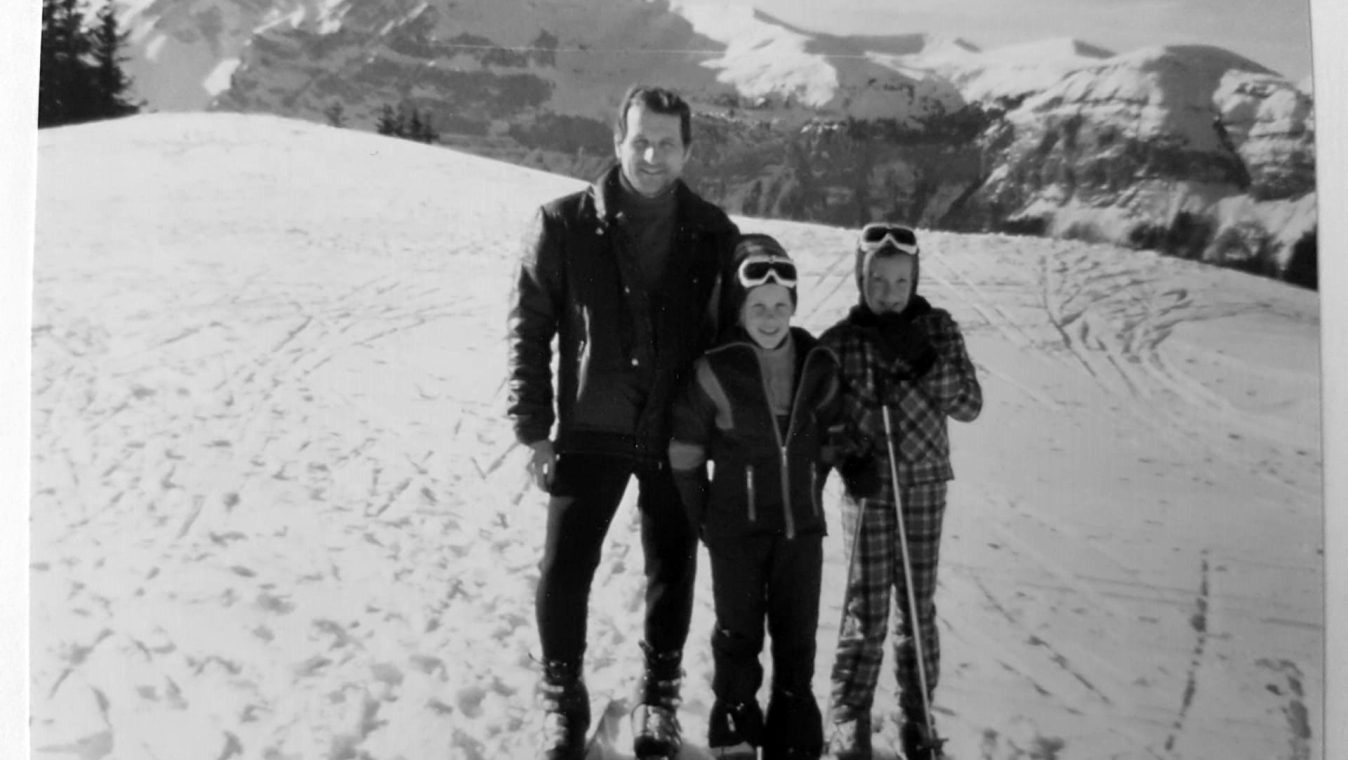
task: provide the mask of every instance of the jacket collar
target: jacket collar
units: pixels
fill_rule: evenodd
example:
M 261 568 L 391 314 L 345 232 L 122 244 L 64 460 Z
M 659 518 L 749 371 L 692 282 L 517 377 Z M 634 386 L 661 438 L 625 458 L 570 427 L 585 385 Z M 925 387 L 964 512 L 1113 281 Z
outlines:
M 676 183 L 674 191 L 676 195 L 676 224 L 682 230 L 705 232 L 729 232 L 729 224 L 724 215 L 711 213 L 713 207 L 694 193 L 680 178 Z M 582 212 L 589 215 L 601 228 L 611 225 L 617 208 L 617 194 L 621 192 L 620 179 L 621 166 L 613 163 L 586 191 L 585 202 L 582 206 Z
M 793 325 L 789 328 L 791 338 L 794 342 L 797 360 L 801 360 L 820 343 L 806 329 Z M 737 325 L 730 330 L 723 341 L 710 350 L 717 351 L 735 346 L 741 346 L 753 349 L 757 345 L 742 326 Z

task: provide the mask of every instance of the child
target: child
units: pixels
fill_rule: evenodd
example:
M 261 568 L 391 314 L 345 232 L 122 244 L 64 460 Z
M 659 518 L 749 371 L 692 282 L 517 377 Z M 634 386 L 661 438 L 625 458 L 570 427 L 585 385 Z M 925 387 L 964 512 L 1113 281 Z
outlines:
M 819 465 L 823 435 L 837 413 L 837 362 L 806 330 L 789 325 L 797 303 L 795 266 L 777 241 L 768 235 L 746 234 L 734 249 L 735 276 L 728 282 L 727 315 L 738 315 L 738 327 L 696 362 L 688 385 L 673 406 L 669 459 L 680 494 L 710 553 L 716 622 L 711 642 L 715 669 L 708 744 L 717 758 L 753 758 L 761 745 L 764 759 L 818 758 L 823 748 L 822 717 L 812 692 L 825 523 L 820 502 L 824 469 Z M 764 674 L 758 658 L 764 644 L 764 619 L 772 639 L 773 680 L 765 718 L 756 699 Z M 715 463 L 708 483 L 706 461 Z
M 871 707 L 883 653 L 892 584 L 902 613 L 894 645 L 901 717 L 901 744 L 909 760 L 938 756 L 940 743 L 928 733 L 929 704 L 938 676 L 939 653 L 934 600 L 939 541 L 948 480 L 952 479 L 946 416 L 967 422 L 977 418 L 982 406 L 981 389 L 958 327 L 949 314 L 918 295 L 919 247 L 914 231 L 901 225 L 869 224 L 862 229 L 854 260 L 861 302 L 822 336 L 820 342 L 834 352 L 841 366 L 842 433 L 836 437 L 845 492 L 843 503 L 844 545 L 850 549 L 847 595 L 832 674 L 830 753 L 841 760 L 870 757 Z M 905 578 L 897 517 L 901 511 L 912 578 Z M 914 628 L 919 632 L 925 673 L 918 673 Z M 908 582 L 912 586 L 919 618 L 915 625 L 909 612 Z M 888 409 L 893 437 L 887 442 L 884 408 Z M 890 453 L 896 461 L 898 483 L 892 483 Z

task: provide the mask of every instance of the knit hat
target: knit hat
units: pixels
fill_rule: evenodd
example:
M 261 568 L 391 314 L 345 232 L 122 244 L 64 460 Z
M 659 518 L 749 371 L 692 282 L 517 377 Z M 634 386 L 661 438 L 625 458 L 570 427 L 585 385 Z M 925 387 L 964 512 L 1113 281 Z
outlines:
M 920 265 L 920 257 L 917 252 L 909 254 L 891 245 L 886 244 L 877 249 L 868 250 L 858 242 L 855 251 L 855 273 L 857 285 L 862 304 L 865 305 L 866 279 L 872 263 L 876 257 L 907 256 L 912 260 L 912 287 L 909 298 L 916 295 L 918 286 Z
M 741 269 L 745 262 L 751 259 L 769 264 L 778 263 L 791 270 L 794 279 L 794 263 L 783 247 L 775 238 L 763 233 L 747 233 L 740 236 L 732 256 L 733 267 L 726 291 L 724 306 L 728 326 L 737 324 L 749 290 L 758 285 L 746 286 L 741 280 Z M 781 284 L 787 288 L 793 309 L 799 304 L 796 283 L 786 284 L 775 273 L 765 277 L 765 282 Z

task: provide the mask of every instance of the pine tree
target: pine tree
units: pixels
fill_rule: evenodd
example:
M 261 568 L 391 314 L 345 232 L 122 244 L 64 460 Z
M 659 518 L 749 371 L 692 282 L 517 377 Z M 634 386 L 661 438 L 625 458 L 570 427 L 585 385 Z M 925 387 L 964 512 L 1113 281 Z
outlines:
M 340 101 L 334 101 L 323 111 L 329 125 L 340 128 L 346 126 L 346 120 L 344 106 Z
M 125 98 L 132 82 L 120 66 L 128 59 L 121 55 L 121 49 L 126 43 L 129 34 L 122 30 L 117 19 L 112 0 L 105 0 L 105 4 L 97 13 L 97 22 L 92 31 L 91 42 L 94 67 L 94 95 L 99 116 L 107 118 L 126 115 L 138 111 L 138 107 Z
M 439 133 L 434 127 L 431 115 L 427 113 L 422 121 L 422 126 L 420 135 L 415 138 L 424 143 L 430 144 L 439 142 Z
M 421 141 L 424 127 L 419 110 L 415 106 L 411 106 L 408 110 L 406 118 L 406 132 L 403 136 L 409 139 L 414 140 Z
M 394 109 L 391 105 L 385 104 L 380 110 L 380 114 L 376 124 L 377 134 L 401 137 L 405 135 L 402 113 Z
M 81 61 L 91 48 L 83 33 L 84 17 L 75 0 L 43 0 L 39 79 L 39 126 L 49 126 L 79 120 L 79 112 L 87 97 Z
M 405 102 L 396 109 L 387 103 L 381 107 L 375 127 L 377 133 L 426 143 L 434 143 L 439 141 L 439 132 L 434 128 L 429 114 L 423 114 L 418 108 Z
M 407 123 L 407 130 L 404 136 L 409 139 L 428 144 L 438 142 L 440 136 L 433 126 L 430 114 L 423 114 L 413 105 Z
M 111 0 L 106 0 L 93 25 L 89 25 L 79 0 L 43 0 L 40 52 L 38 126 L 44 127 L 120 116 L 135 112 L 140 108 L 125 99 L 131 83 L 122 70 L 120 50 L 126 41 L 126 34 L 120 29 Z

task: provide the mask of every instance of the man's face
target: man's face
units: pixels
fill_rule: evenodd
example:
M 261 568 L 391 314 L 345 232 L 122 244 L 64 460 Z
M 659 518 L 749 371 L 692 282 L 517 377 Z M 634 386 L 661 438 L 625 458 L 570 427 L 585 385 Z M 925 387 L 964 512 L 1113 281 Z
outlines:
M 895 313 L 903 311 L 911 297 L 913 286 L 912 277 L 914 261 L 912 256 L 905 254 L 892 254 L 873 257 L 865 281 L 865 303 L 874 314 Z
M 764 348 L 771 349 L 779 346 L 788 333 L 791 318 L 794 312 L 789 291 L 785 286 L 770 282 L 750 289 L 747 293 L 741 316 L 743 326 L 755 343 Z
M 683 143 L 679 115 L 655 113 L 640 104 L 633 104 L 626 113 L 626 135 L 620 139 L 615 136 L 615 152 L 627 181 L 642 195 L 652 197 L 662 193 L 681 177 L 684 166 L 690 154 L 690 147 Z

